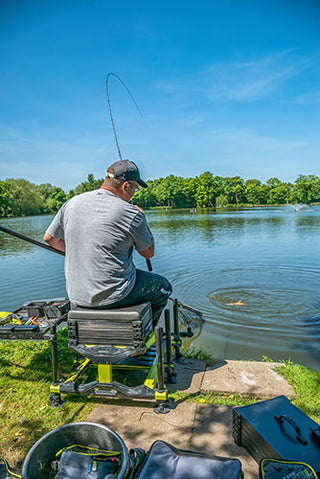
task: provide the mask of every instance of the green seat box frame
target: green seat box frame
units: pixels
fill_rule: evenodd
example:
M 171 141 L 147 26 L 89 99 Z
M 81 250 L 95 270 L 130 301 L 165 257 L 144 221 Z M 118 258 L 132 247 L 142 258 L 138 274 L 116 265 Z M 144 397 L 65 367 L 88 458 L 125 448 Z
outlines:
M 172 348 L 176 349 L 176 357 L 181 343 L 180 338 L 175 334 L 171 333 L 170 316 L 169 310 L 165 309 L 165 333 L 159 325 L 153 331 L 151 306 L 149 302 L 124 308 L 110 309 L 93 309 L 77 307 L 69 311 L 67 320 L 69 339 L 69 348 L 77 353 L 81 358 L 77 363 L 76 371 L 69 376 L 64 382 L 60 382 L 57 375 L 50 388 L 51 398 L 51 405 L 56 406 L 61 404 L 61 394 L 72 394 L 118 398 L 143 399 L 153 399 L 158 402 L 166 402 L 168 393 L 164 380 L 164 371 L 168 383 L 175 381 L 174 365 L 172 355 Z M 128 386 L 112 379 L 114 370 L 146 370 L 147 374 L 143 383 L 137 386 Z M 97 368 L 97 380 L 82 384 L 78 382 L 90 365 Z M 174 324 L 174 332 L 178 331 L 178 325 Z

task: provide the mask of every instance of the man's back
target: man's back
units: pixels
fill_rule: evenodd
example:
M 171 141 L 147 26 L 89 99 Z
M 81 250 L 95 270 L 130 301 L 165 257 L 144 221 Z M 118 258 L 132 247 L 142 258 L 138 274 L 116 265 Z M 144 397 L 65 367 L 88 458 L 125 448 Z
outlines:
M 47 231 L 48 235 L 58 236 L 65 242 L 66 248 L 65 272 L 68 295 L 71 301 L 84 306 L 105 306 L 118 301 L 131 292 L 135 282 L 136 272 L 132 259 L 133 246 L 140 250 L 144 250 L 152 244 L 152 235 L 146 227 L 145 217 L 132 205 L 126 202 L 110 191 L 103 189 L 99 189 L 74 197 L 63 206 Z

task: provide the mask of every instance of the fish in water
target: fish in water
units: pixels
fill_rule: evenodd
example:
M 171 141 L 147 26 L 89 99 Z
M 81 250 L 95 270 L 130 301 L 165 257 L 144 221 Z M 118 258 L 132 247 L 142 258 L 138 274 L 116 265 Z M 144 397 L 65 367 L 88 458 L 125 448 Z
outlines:
M 232 306 L 244 305 L 244 303 L 240 300 L 239 300 L 236 302 L 227 303 L 226 305 L 231 305 L 229 306 L 233 305 Z

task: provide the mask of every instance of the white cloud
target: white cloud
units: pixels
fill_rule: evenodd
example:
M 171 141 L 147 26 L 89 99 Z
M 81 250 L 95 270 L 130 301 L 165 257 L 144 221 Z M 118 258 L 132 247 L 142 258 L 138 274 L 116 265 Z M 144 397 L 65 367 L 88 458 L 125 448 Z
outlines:
M 179 94 L 193 98 L 204 98 L 217 102 L 225 102 L 229 101 L 240 102 L 256 101 L 265 97 L 272 92 L 279 90 L 290 80 L 300 75 L 317 63 L 315 59 L 304 59 L 298 57 L 295 50 L 286 50 L 252 60 L 225 62 L 214 63 L 193 74 L 177 77 L 173 80 L 159 81 L 157 84 L 157 88 L 165 93 L 174 95 L 176 98 Z
M 302 73 L 311 64 L 306 60 L 298 60 L 292 57 L 291 51 L 285 51 L 272 55 L 270 55 L 258 60 L 250 62 L 243 62 L 219 63 L 211 65 L 203 74 L 205 78 L 209 79 L 206 89 L 206 93 L 209 99 L 216 101 L 254 101 L 261 98 L 283 86 L 286 82 Z

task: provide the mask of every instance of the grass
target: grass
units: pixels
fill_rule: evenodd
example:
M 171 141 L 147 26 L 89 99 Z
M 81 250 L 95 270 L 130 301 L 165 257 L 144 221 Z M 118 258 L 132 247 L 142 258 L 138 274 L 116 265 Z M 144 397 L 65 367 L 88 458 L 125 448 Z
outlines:
M 52 382 L 50 344 L 46 342 L 24 341 L 2 341 L 0 347 L 0 457 L 5 457 L 13 467 L 21 470 L 23 461 L 27 453 L 34 443 L 48 432 L 64 424 L 84 420 L 99 401 L 98 399 L 76 396 L 70 396 L 60 409 L 51 408 L 49 404 L 49 387 Z M 280 374 L 286 378 L 296 391 L 296 397 L 292 402 L 315 421 L 320 422 L 320 373 L 290 362 L 286 362 L 280 365 L 277 369 Z M 170 399 L 178 402 L 189 401 L 205 404 L 236 406 L 243 406 L 257 401 L 257 399 L 245 398 L 237 394 L 225 395 L 210 393 L 206 394 L 198 393 L 193 395 L 177 392 L 168 394 Z M 72 370 L 74 355 L 67 347 L 67 329 L 62 329 L 59 333 L 59 357 L 60 377 L 66 377 Z M 192 348 L 184 352 L 185 357 L 204 360 L 211 364 L 215 361 L 210 354 L 202 349 Z M 269 357 L 262 360 L 268 361 Z
M 294 388 L 296 395 L 295 399 L 292 402 L 306 414 L 312 418 L 317 422 L 320 423 L 320 372 L 314 371 L 298 364 L 294 364 L 290 362 L 286 362 L 277 368 L 277 372 L 283 376 Z
M 205 360 L 208 366 L 209 366 L 213 365 L 215 361 L 213 355 L 209 352 L 203 348 L 194 346 L 190 345 L 192 346 L 185 348 L 185 342 L 181 349 L 184 358 L 192 359 Z
M 47 342 L 23 341 L 3 341 L 0 345 L 0 422 L 1 426 L 0 443 L 0 457 L 5 457 L 11 465 L 20 469 L 21 464 L 31 446 L 46 433 L 59 426 L 71 422 L 84 420 L 96 404 L 93 399 L 74 397 L 70 396 L 60 409 L 51 408 L 49 404 L 49 387 L 52 380 L 50 346 Z M 61 330 L 59 334 L 59 355 L 60 375 L 63 376 L 72 370 L 73 354 L 68 350 L 66 330 Z

